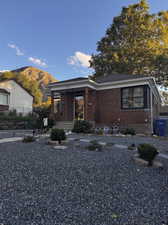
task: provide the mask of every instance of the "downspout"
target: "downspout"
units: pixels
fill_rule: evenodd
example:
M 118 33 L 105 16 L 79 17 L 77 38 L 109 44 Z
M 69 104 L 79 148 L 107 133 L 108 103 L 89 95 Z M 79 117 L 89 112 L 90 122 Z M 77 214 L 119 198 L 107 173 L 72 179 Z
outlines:
M 153 95 L 151 87 L 150 88 L 150 96 L 151 110 L 151 134 L 153 134 Z

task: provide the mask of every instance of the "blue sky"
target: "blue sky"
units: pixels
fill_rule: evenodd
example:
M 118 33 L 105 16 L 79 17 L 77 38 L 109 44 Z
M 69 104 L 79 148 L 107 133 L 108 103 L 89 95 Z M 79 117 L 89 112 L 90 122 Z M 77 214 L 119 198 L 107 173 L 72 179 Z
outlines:
M 112 18 L 120 13 L 122 6 L 138 2 L 135 0 L 90 0 L 75 0 L 71 1 L 67 0 L 31 0 L 27 1 L 23 0 L 6 0 L 1 2 L 0 25 L 0 70 L 10 70 L 24 66 L 33 66 L 47 71 L 60 80 L 67 79 L 74 77 L 87 75 L 92 72 L 87 68 L 88 64 L 88 60 L 91 54 L 96 52 L 96 44 L 99 39 L 103 37 L 107 28 L 112 22 Z M 163 10 L 168 10 L 168 0 L 149 0 L 150 8 L 153 13 Z

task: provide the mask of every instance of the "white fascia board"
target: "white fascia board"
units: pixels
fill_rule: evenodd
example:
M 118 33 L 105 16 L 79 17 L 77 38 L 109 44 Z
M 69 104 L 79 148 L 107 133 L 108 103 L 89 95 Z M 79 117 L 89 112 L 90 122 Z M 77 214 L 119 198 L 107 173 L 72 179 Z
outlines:
M 149 85 L 149 81 L 152 80 L 154 83 L 154 79 L 150 77 L 148 78 L 143 78 L 118 81 L 113 82 L 97 83 L 95 81 L 91 80 L 76 81 L 75 83 L 73 82 L 62 83 L 58 84 L 57 83 L 51 87 L 50 85 L 49 88 L 51 91 L 68 90 L 68 89 L 83 88 L 88 87 L 95 90 L 104 90 L 118 88 L 127 87 L 143 85 Z
M 150 83 L 149 81 L 149 85 L 151 90 L 155 97 L 158 101 L 160 103 L 162 103 L 162 100 L 158 89 L 156 83 L 154 79 L 153 80 L 152 79 Z
M 152 77 L 147 78 L 149 77 L 147 77 L 145 78 L 131 79 L 126 80 L 114 81 L 101 83 L 97 83 L 93 81 L 91 82 L 94 82 L 95 85 L 100 86 L 109 85 L 122 84 L 132 82 L 136 82 L 147 81 L 153 79 Z
M 104 85 L 96 88 L 96 90 L 103 90 L 112 89 L 121 88 L 134 86 L 147 85 L 150 83 L 146 81 L 138 82 L 134 82 L 136 81 L 132 82 L 129 82 L 125 83 L 127 82 L 120 84 L 111 85 L 107 84 L 109 85 Z
M 149 82 L 147 81 L 135 82 L 136 81 L 132 82 L 127 82 L 120 84 L 111 85 L 107 83 L 106 85 L 98 85 L 100 86 L 94 85 L 93 87 L 93 85 L 88 83 L 86 84 L 82 84 L 64 85 L 50 88 L 51 91 L 68 90 L 68 89 L 83 88 L 88 87 L 95 90 L 104 90 L 118 88 L 127 87 L 143 85 L 149 84 Z
M 57 86 L 58 87 L 53 87 L 49 90 L 54 91 L 65 90 L 79 88 L 83 88 L 88 87 L 92 89 L 96 89 L 95 90 L 97 89 L 93 86 L 87 83 L 88 84 L 80 84 L 66 85 L 63 86 L 63 85 L 59 87 Z
M 88 83 L 89 79 L 87 80 L 82 80 L 76 81 L 72 81 L 58 82 L 51 83 L 47 86 L 49 87 L 56 86 L 61 86 L 74 84 L 87 83 Z

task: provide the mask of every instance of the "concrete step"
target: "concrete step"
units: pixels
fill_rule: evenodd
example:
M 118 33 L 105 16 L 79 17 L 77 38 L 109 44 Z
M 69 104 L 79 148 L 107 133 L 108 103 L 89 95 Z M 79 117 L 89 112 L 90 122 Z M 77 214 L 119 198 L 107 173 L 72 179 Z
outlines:
M 71 130 L 73 129 L 73 126 L 74 122 L 72 121 L 57 121 L 55 127 L 60 129 Z

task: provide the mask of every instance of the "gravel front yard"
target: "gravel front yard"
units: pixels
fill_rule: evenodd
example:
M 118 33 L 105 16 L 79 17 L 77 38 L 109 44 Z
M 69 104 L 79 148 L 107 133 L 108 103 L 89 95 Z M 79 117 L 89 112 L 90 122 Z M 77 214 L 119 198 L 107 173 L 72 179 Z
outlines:
M 73 148 L 72 146 L 65 150 L 56 150 L 52 147 L 44 144 L 44 140 L 39 142 L 26 144 L 20 142 L 4 144 L 0 144 L 0 188 L 1 192 L 0 199 L 0 224 L 7 225 L 92 225 L 168 225 L 168 161 L 161 159 L 164 165 L 164 169 L 148 168 L 136 165 L 132 159 L 132 153 L 131 151 L 109 147 L 102 152 L 92 152 L 82 149 Z
M 127 145 L 128 146 L 134 143 L 135 144 L 137 145 L 142 143 L 146 143 L 154 145 L 161 153 L 167 153 L 168 155 L 168 136 L 167 138 L 161 137 L 156 137 L 158 138 L 147 136 L 127 136 L 123 137 L 117 136 L 118 137 L 113 136 L 109 136 L 93 135 L 88 135 L 74 134 L 70 136 L 76 138 L 82 138 L 91 139 L 89 140 L 95 139 L 109 143 L 109 142 L 112 143 Z

